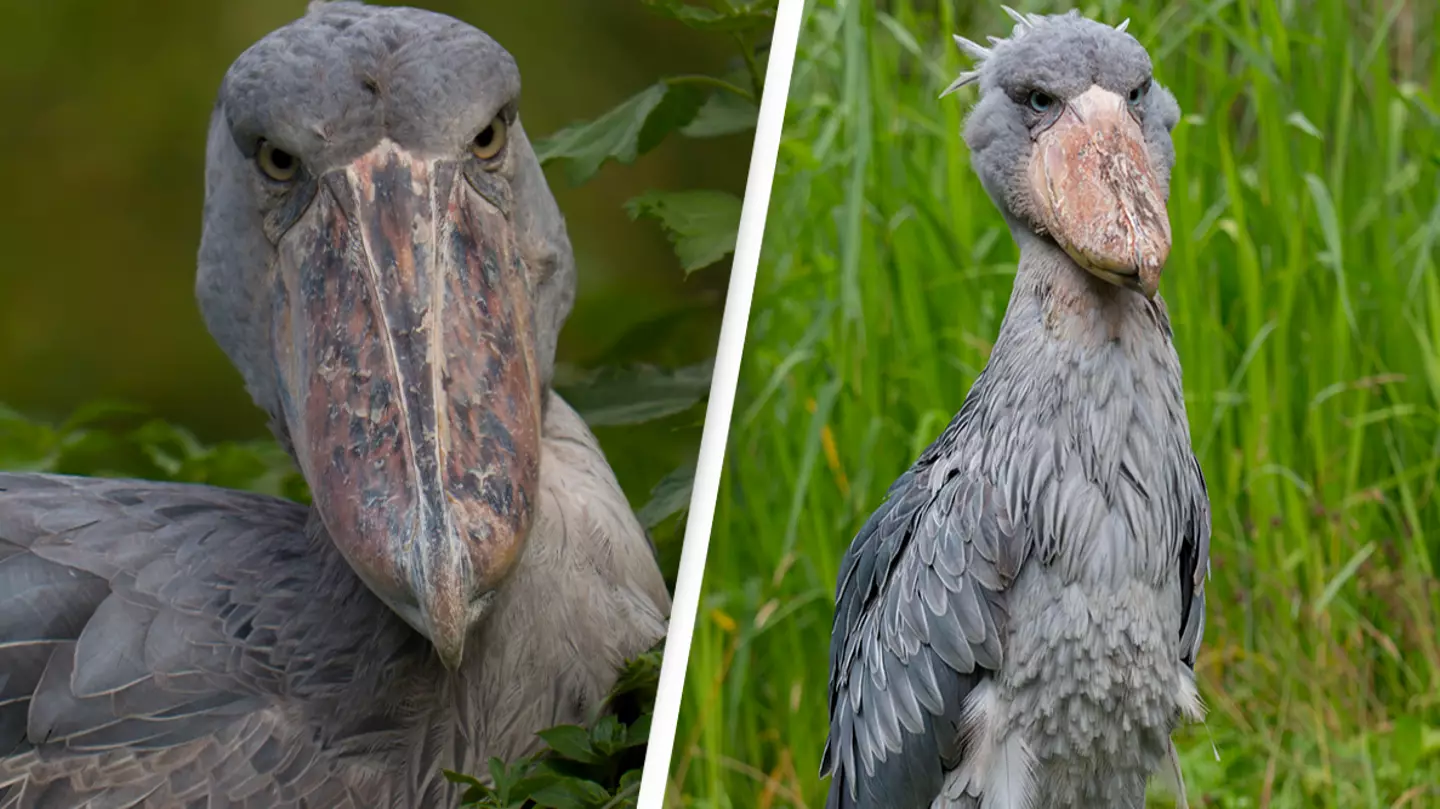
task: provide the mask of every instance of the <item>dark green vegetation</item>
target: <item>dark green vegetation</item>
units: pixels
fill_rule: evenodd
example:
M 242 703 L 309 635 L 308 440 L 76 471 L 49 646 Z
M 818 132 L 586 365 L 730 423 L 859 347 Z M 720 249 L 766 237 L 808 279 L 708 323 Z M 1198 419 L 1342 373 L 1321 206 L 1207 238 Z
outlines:
M 309 492 L 287 455 L 267 436 L 236 375 L 203 331 L 192 295 L 206 127 L 215 89 L 227 63 L 253 40 L 304 11 L 304 3 L 271 1 L 208 8 L 181 3 L 160 12 L 143 38 L 120 38 L 97 21 L 119 7 L 73 2 L 23 8 L 20 24 L 0 32 L 0 87 L 13 89 L 34 120 L 0 132 L 12 158 L 0 162 L 0 175 L 36 204 L 0 222 L 0 241 L 8 246 L 0 272 L 0 398 L 33 414 L 0 405 L 0 469 L 171 480 L 246 489 L 306 501 Z M 504 4 L 477 14 L 478 2 L 423 3 L 481 26 L 514 52 L 526 79 L 525 120 L 569 222 L 582 285 L 573 314 L 563 333 L 555 384 L 595 430 L 623 487 L 656 540 L 667 581 L 673 581 L 727 276 L 720 262 L 733 250 L 740 212 L 739 183 L 755 123 L 776 0 L 691 5 L 671 0 Z M 588 728 L 561 726 L 542 733 L 551 750 L 515 763 L 490 762 L 491 787 L 460 773 L 450 777 L 467 784 L 466 807 L 583 809 L 634 806 L 662 652 L 658 648 L 632 662 L 607 702 L 612 711 Z M 596 97 L 619 101 L 609 111 L 589 109 Z
M 1210 717 L 1177 735 L 1193 807 L 1415 807 L 1440 805 L 1440 497 L 1440 452 L 1440 75 L 1436 5 L 1416 0 L 1214 0 L 1186 2 L 1082 2 L 1082 12 L 1115 25 L 1127 16 L 1187 115 L 1174 134 L 1179 157 L 1169 206 L 1175 245 L 1162 281 L 1184 367 L 1192 436 L 1210 487 L 1215 521 L 1207 644 L 1197 669 Z M 891 483 L 948 422 L 986 358 L 1008 299 L 1017 253 L 997 211 L 979 186 L 958 133 L 975 90 L 936 100 L 964 64 L 949 35 L 1008 35 L 1011 25 L 992 4 L 844 0 L 813 3 L 802 36 L 707 574 L 672 776 L 674 805 L 712 807 L 821 806 L 825 785 L 816 776 L 825 735 L 831 601 L 840 554 Z M 1015 3 L 1024 11 L 1064 10 L 1057 3 Z
M 561 809 L 616 809 L 635 806 L 653 711 L 663 644 L 630 662 L 603 707 L 608 713 L 586 728 L 570 725 L 558 726 L 539 733 L 550 749 L 510 765 L 491 758 L 487 784 L 472 776 L 445 772 L 450 781 L 469 785 L 461 801 L 465 809 L 521 809 L 534 806 Z

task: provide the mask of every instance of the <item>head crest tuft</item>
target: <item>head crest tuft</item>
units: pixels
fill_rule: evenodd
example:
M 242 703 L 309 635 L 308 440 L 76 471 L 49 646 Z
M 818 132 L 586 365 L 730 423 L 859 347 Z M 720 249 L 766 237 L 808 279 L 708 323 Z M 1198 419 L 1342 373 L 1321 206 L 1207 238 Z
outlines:
M 1033 27 L 1037 19 L 1036 15 L 1027 15 L 1019 12 L 1007 5 L 1002 5 L 1001 8 L 1017 25 L 1017 29 L 1027 29 Z
M 960 51 L 973 61 L 972 67 L 963 72 L 943 90 L 940 96 L 942 98 L 981 78 L 985 62 L 992 57 L 995 50 L 1024 37 L 1047 20 L 1043 15 L 1022 13 L 1007 5 L 1002 5 L 1001 9 L 1016 24 L 1009 39 L 993 36 L 985 37 L 992 46 L 988 48 L 962 36 L 954 35 L 954 40 Z M 1131 21 L 1127 18 L 1115 27 L 1115 31 L 1124 32 Z M 1077 18 L 1081 17 L 1079 10 L 1073 10 L 1062 16 Z

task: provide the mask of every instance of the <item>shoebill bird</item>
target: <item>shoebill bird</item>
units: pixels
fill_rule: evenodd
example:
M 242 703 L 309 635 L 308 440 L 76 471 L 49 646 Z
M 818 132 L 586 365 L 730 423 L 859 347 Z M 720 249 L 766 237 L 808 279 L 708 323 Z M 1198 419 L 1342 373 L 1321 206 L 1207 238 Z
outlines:
M 483 772 L 488 758 L 512 759 L 537 747 L 536 730 L 587 719 L 603 700 L 623 662 L 663 637 L 670 601 L 651 549 L 592 434 L 550 387 L 556 339 L 574 297 L 575 265 L 564 225 L 518 116 L 520 77 L 511 55 L 483 32 L 438 13 L 337 2 L 313 4 L 307 16 L 270 34 L 240 56 L 224 79 L 211 123 L 197 289 L 205 320 L 312 487 L 314 507 L 210 487 L 24 474 L 0 474 L 0 807 L 207 807 L 445 807 L 456 800 L 440 769 Z
M 976 171 L 1021 248 L 1012 295 L 992 353 L 954 420 L 889 491 L 888 497 L 857 534 L 841 565 L 831 649 L 830 724 L 822 770 L 831 775 L 829 806 L 958 809 L 1142 808 L 1148 777 L 1159 772 L 1184 791 L 1170 734 L 1177 724 L 1202 712 L 1192 671 L 1202 634 L 1210 522 L 1205 486 L 1189 438 L 1178 360 L 1165 304 L 1156 292 L 1172 239 L 1165 207 L 1174 155 L 1169 133 L 1180 117 L 1173 95 L 1154 82 L 1146 50 L 1126 32 L 1071 14 L 1043 17 L 1013 13 L 1014 33 L 987 48 L 956 38 L 979 63 L 946 91 L 978 82 L 979 99 L 963 130 Z

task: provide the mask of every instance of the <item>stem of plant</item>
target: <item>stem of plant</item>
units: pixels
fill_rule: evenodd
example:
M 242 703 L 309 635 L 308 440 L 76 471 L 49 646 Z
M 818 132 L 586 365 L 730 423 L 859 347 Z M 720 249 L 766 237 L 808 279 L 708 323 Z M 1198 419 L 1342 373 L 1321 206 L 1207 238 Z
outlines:
M 742 32 L 735 32 L 735 37 L 748 72 L 750 76 L 753 90 L 753 100 L 758 102 L 763 93 L 763 78 L 754 57 L 754 49 L 747 37 Z
M 706 75 L 696 74 L 670 77 L 663 80 L 669 85 L 683 85 L 687 84 L 711 87 L 727 91 L 752 101 L 757 101 L 759 97 L 739 86 L 721 79 Z

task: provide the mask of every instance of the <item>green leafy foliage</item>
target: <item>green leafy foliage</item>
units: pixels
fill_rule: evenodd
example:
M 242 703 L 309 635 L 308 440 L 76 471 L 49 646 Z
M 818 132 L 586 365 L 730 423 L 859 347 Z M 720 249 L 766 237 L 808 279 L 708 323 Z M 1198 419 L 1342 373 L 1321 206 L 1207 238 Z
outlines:
M 694 459 L 671 471 L 651 491 L 651 500 L 636 513 L 643 525 L 652 529 L 667 519 L 684 511 L 688 506 L 692 492 L 695 470 Z
M 659 221 L 675 249 L 684 270 L 688 273 L 713 264 L 734 250 L 742 206 L 741 200 L 732 194 L 711 190 L 694 190 L 677 192 L 650 192 L 629 201 L 625 207 L 632 219 L 651 218 Z
M 68 474 L 123 477 L 206 484 L 253 491 L 306 502 L 310 497 L 305 483 L 286 453 L 272 441 L 230 442 L 206 446 L 186 430 L 154 417 L 141 408 L 119 402 L 97 402 L 81 408 L 57 426 L 26 418 L 0 406 L 0 469 Z
M 508 764 L 492 758 L 487 779 L 447 771 L 445 776 L 455 783 L 466 785 L 460 806 L 478 809 L 521 809 L 525 807 L 552 807 L 556 809 L 617 809 L 635 806 L 645 742 L 648 738 L 663 648 L 659 646 L 627 663 L 597 717 L 588 727 L 561 725 L 539 733 L 547 747 L 538 753 Z
M 563 367 L 557 369 L 555 386 L 590 426 L 632 425 L 660 419 L 689 410 L 702 401 L 708 392 L 714 361 L 708 360 L 698 364 L 676 369 L 664 369 L 646 365 L 623 368 L 606 368 L 584 371 Z
M 691 122 L 680 130 L 681 134 L 693 138 L 720 137 L 754 129 L 757 125 L 759 109 L 754 99 L 732 92 L 713 92 Z
M 659 144 L 668 134 L 692 122 L 706 99 L 693 85 L 660 81 L 647 88 L 593 121 L 575 124 L 536 144 L 535 151 L 543 164 L 564 160 L 570 183 L 579 184 L 591 179 L 606 160 L 630 163 Z
M 645 4 L 654 10 L 696 29 L 732 32 L 754 30 L 773 26 L 777 3 L 772 0 L 759 0 L 755 2 L 737 3 L 722 0 L 709 6 L 697 5 L 678 0 L 644 0 Z
M 725 76 L 688 75 L 663 78 L 592 121 L 575 123 L 538 142 L 534 148 L 543 165 L 562 164 L 570 183 L 585 183 L 608 161 L 630 164 L 675 133 L 694 138 L 718 137 L 753 130 L 758 118 L 758 97 L 764 81 L 754 57 L 755 41 L 770 32 L 778 0 L 757 0 L 739 4 L 725 0 L 706 6 L 671 0 L 643 0 L 648 7 L 690 27 L 729 34 L 738 43 L 745 69 Z M 675 192 L 649 192 L 628 202 L 626 208 L 632 217 L 657 219 L 672 242 L 687 274 L 715 263 L 733 251 L 739 221 L 740 201 L 732 195 L 710 189 Z

